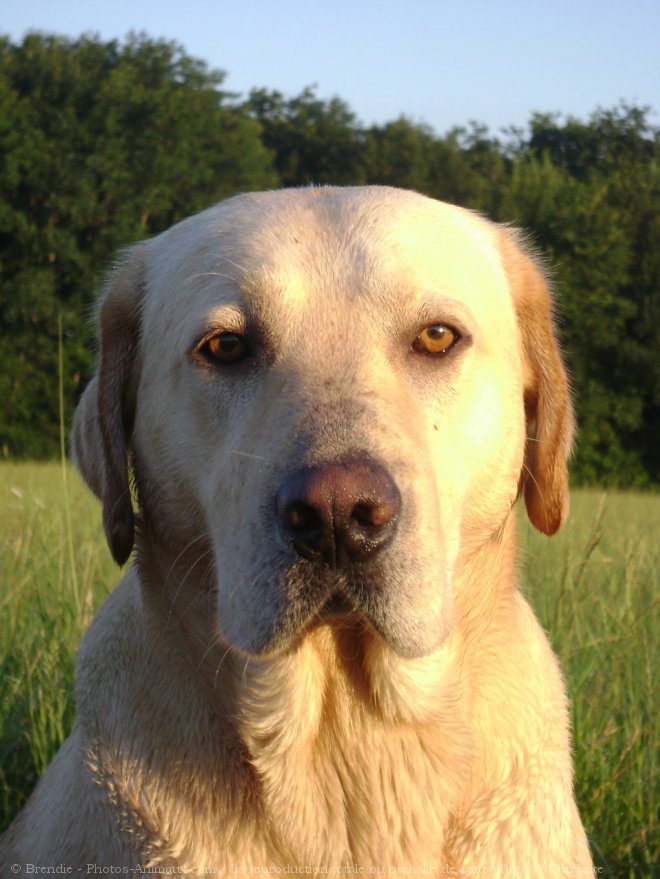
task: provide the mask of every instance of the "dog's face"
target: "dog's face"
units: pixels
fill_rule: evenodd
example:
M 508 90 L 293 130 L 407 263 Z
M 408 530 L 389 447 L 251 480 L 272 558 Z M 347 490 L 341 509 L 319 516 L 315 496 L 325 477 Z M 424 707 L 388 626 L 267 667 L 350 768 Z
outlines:
M 132 449 L 144 514 L 174 554 L 196 545 L 213 555 L 220 635 L 230 644 L 252 655 L 284 650 L 312 625 L 338 614 L 353 613 L 399 655 L 420 657 L 437 648 L 451 629 L 453 585 L 467 554 L 496 537 L 524 483 L 531 518 L 539 528 L 551 534 L 561 523 L 566 504 L 565 464 L 571 429 L 566 383 L 552 334 L 548 295 L 539 272 L 507 232 L 467 212 L 406 192 L 377 188 L 296 190 L 238 197 L 189 220 L 134 251 L 110 287 L 101 310 L 102 356 L 98 377 L 84 398 L 73 435 L 82 473 L 104 501 L 106 530 L 116 559 L 124 561 L 134 542 L 126 476 L 126 449 Z

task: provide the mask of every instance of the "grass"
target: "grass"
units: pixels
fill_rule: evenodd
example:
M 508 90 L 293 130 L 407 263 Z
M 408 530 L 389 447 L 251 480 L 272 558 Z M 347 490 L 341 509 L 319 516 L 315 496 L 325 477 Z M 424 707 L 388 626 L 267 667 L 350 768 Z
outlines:
M 653 673 L 657 666 L 654 635 L 658 630 L 657 582 L 660 565 L 660 496 L 575 491 L 570 525 L 551 541 L 535 533 L 520 513 L 525 590 L 561 659 L 574 709 L 574 740 L 577 797 L 601 875 L 629 879 L 650 878 L 660 857 L 657 820 L 658 786 L 658 734 L 651 723 L 659 701 Z M 119 578 L 101 533 L 99 507 L 73 471 L 56 464 L 5 464 L 0 464 L 0 568 L 3 582 L 0 598 L 0 828 L 4 827 L 19 808 L 66 735 L 73 718 L 72 687 L 76 647 L 95 610 Z
M 660 497 L 656 495 L 620 494 L 574 491 L 569 525 L 551 540 L 544 539 L 525 523 L 521 532 L 525 559 L 525 589 L 562 662 L 574 711 L 574 743 L 577 797 L 596 860 L 606 875 L 617 877 L 651 877 L 660 858 L 657 815 L 659 787 L 657 705 L 658 572 L 660 568 Z
M 74 713 L 72 687 L 76 648 L 94 612 L 117 579 L 117 570 L 105 547 L 100 529 L 100 506 L 73 471 L 58 464 L 0 464 L 0 472 L 0 708 L 0 827 L 4 826 L 24 800 L 71 727 Z

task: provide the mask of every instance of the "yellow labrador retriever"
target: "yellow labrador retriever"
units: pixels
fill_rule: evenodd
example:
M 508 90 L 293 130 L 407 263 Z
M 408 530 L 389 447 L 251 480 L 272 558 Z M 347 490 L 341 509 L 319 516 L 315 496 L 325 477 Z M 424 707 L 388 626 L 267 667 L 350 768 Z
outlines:
M 102 501 L 105 531 L 115 560 L 124 564 L 136 545 L 135 560 L 87 633 L 80 651 L 77 678 L 78 724 L 2 843 L 2 877 L 39 865 L 107 875 L 150 867 L 159 873 L 454 874 L 537 877 L 589 875 L 591 858 L 573 797 L 567 702 L 558 662 L 517 584 L 515 501 L 523 493 L 532 524 L 549 536 L 560 527 L 568 507 L 566 464 L 573 426 L 567 382 L 553 332 L 550 296 L 542 273 L 512 232 L 468 212 L 406 191 L 370 187 L 306 189 L 245 195 L 231 199 L 130 250 L 108 285 L 100 310 L 101 355 L 97 374 L 83 396 L 72 431 L 75 455 L 83 477 Z

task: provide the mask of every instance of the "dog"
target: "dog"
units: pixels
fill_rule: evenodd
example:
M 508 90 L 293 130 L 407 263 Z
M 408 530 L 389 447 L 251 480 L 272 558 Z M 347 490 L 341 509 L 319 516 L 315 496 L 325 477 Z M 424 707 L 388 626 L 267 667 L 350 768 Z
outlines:
M 463 209 L 390 187 L 328 188 L 245 194 L 228 200 L 129 250 L 111 276 L 99 307 L 100 357 L 97 372 L 80 400 L 71 434 L 74 456 L 85 481 L 102 502 L 105 533 L 116 562 L 134 560 L 90 627 L 78 652 L 76 726 L 2 842 L 2 877 L 34 865 L 85 872 L 328 873 L 519 876 L 586 875 L 594 869 L 573 794 L 567 698 L 557 660 L 518 586 L 515 503 L 522 495 L 533 526 L 550 536 L 563 524 L 568 508 L 567 460 L 574 435 L 570 393 L 553 326 L 551 295 L 542 268 L 517 233 Z

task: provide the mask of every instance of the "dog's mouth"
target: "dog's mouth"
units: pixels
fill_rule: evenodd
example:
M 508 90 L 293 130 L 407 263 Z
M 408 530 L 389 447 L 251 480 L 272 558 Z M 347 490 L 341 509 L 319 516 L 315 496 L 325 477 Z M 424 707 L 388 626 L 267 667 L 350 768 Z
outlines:
M 337 591 L 328 598 L 319 611 L 318 616 L 324 620 L 340 616 L 347 616 L 356 613 L 356 607 L 342 591 Z
M 301 634 L 309 633 L 320 627 L 328 627 L 332 630 L 339 630 L 345 632 L 352 631 L 355 635 L 372 628 L 359 603 L 355 602 L 342 590 L 338 590 L 331 593 L 327 599 L 308 621 L 307 625 L 303 627 Z

